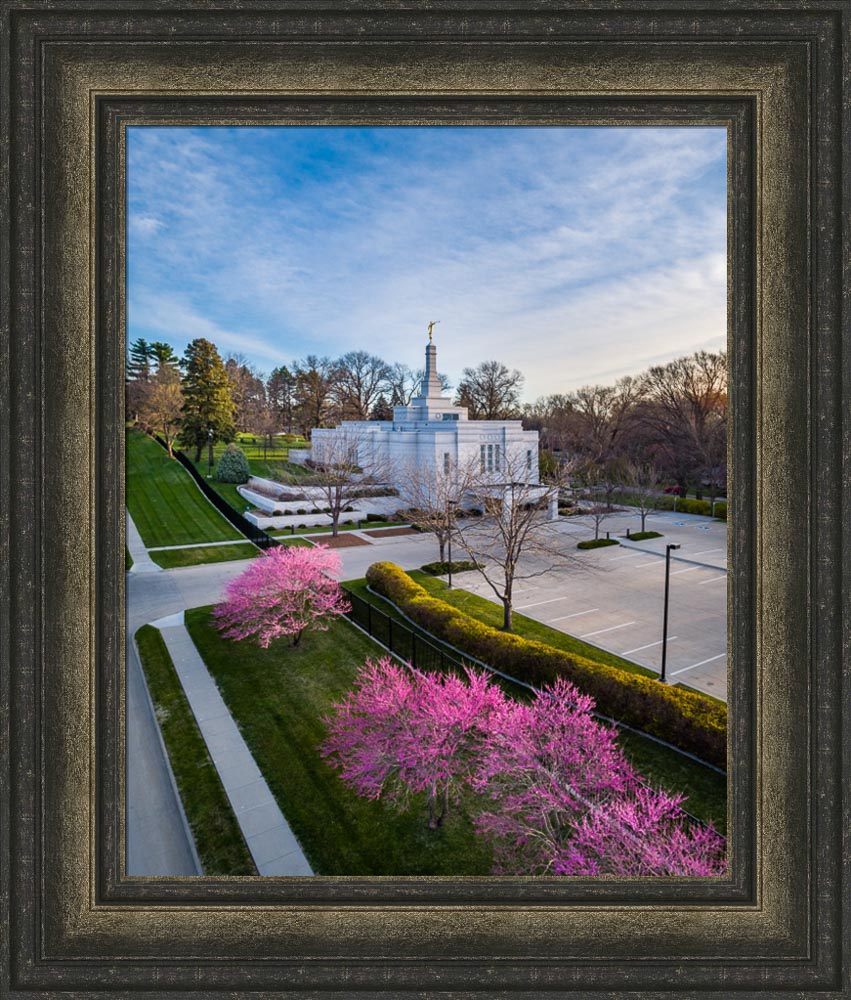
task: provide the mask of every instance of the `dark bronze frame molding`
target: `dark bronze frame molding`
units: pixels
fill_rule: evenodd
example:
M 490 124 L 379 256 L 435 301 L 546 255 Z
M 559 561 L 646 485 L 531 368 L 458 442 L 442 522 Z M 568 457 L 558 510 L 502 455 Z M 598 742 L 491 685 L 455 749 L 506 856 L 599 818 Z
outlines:
M 842 573 L 848 571 L 847 449 L 849 437 L 848 278 L 841 263 L 849 258 L 849 3 L 844 0 L 536 0 L 532 3 L 404 0 L 392 7 L 360 0 L 264 0 L 166 4 L 157 0 L 0 0 L 3 199 L 0 382 L 10 415 L 0 426 L 0 524 L 2 528 L 2 750 L 0 995 L 209 995 L 508 996 L 849 996 L 849 805 L 848 672 L 843 673 Z M 731 869 L 728 878 L 700 880 L 396 879 L 142 879 L 126 877 L 123 864 L 123 240 L 123 136 L 128 123 L 184 122 L 713 123 L 727 126 L 730 152 L 730 341 L 732 364 L 731 672 Z

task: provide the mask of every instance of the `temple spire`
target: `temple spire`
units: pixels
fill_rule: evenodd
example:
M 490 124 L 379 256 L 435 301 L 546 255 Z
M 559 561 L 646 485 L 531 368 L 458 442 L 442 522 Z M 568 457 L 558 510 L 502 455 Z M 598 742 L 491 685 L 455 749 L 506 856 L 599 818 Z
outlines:
M 431 321 L 429 325 L 429 342 L 426 346 L 426 365 L 420 393 L 421 398 L 442 398 L 442 388 L 437 369 L 437 349 L 431 339 L 432 331 L 435 321 Z

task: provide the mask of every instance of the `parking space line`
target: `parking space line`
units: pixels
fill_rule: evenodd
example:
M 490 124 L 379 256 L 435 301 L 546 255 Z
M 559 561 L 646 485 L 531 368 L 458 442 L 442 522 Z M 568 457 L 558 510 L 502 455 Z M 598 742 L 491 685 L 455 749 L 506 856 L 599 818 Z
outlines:
M 516 607 L 515 610 L 522 610 L 560 601 L 568 599 L 566 596 L 556 598 Z
M 684 569 L 676 571 L 670 574 L 671 576 L 678 575 L 685 573 L 693 572 L 703 568 L 705 568 L 700 566 L 694 566 L 696 567 L 691 567 Z
M 653 566 L 664 565 L 664 556 L 660 554 L 658 558 L 654 561 L 640 564 L 638 564 L 633 568 L 641 568 L 649 566 Z
M 707 659 L 672 672 L 669 674 L 672 676 L 679 674 L 714 661 L 727 656 L 726 652 Z
M 580 638 L 585 638 L 605 633 L 635 624 L 635 621 L 630 621 L 622 624 L 606 628 L 582 635 Z
M 638 552 L 630 553 L 630 554 L 608 559 L 607 562 L 621 561 L 621 560 L 638 558 L 646 554 L 643 550 Z
M 640 647 L 625 651 L 619 655 L 623 656 L 650 648 L 654 646 L 662 644 L 663 640 L 659 640 Z M 677 636 L 673 635 L 668 637 L 667 641 L 675 640 Z
M 599 610 L 599 608 L 586 609 L 588 610 L 578 612 L 568 615 L 559 617 L 550 621 L 553 622 L 564 620 L 580 616 L 590 613 L 595 612 Z
M 703 550 L 699 552 L 693 553 L 691 554 L 696 556 L 699 555 L 708 554 L 713 552 L 724 551 L 722 547 L 717 547 L 707 550 Z
M 726 580 L 726 574 L 722 576 L 717 576 L 704 581 L 700 581 L 697 585 L 703 585 L 721 580 Z

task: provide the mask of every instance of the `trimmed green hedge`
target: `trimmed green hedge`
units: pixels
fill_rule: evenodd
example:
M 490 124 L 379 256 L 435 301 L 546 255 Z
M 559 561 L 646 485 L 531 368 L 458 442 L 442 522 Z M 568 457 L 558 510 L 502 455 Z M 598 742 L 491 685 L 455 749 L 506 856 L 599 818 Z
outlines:
M 621 544 L 615 539 L 598 538 L 598 539 L 585 540 L 577 543 L 577 548 L 584 550 L 595 549 L 608 546 Z
M 430 595 L 394 563 L 382 562 L 371 565 L 365 579 L 373 589 L 390 600 L 404 613 L 426 631 L 497 669 L 535 686 L 542 686 L 562 676 L 574 683 L 580 691 L 593 697 L 599 712 L 658 737 L 719 767 L 726 768 L 727 707 L 701 695 L 664 684 L 654 679 L 631 673 L 582 657 L 569 655 L 548 645 L 489 627 Z
M 644 531 L 642 532 L 632 533 L 627 536 L 631 541 L 638 541 L 658 538 L 663 537 L 662 533 L 655 531 Z
M 713 516 L 717 519 L 727 520 L 727 502 L 722 500 L 716 501 L 713 515 L 711 501 L 688 498 L 676 497 L 666 494 L 657 497 L 652 509 L 673 511 L 676 498 L 676 513 L 680 513 L 707 516 Z M 635 505 L 635 498 L 628 493 L 617 492 L 612 495 L 613 502 L 628 505 Z
M 446 575 L 450 572 L 457 573 L 477 569 L 476 562 L 465 560 L 450 563 L 446 561 L 424 564 L 421 568 L 422 571 L 434 576 L 441 576 Z

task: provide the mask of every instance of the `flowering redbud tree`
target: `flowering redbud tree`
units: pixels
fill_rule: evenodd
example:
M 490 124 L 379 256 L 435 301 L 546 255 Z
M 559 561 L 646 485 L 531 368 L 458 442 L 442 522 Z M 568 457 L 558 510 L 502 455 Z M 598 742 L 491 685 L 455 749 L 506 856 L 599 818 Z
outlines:
M 279 546 L 253 561 L 246 571 L 227 585 L 225 601 L 214 610 L 215 623 L 225 636 L 237 640 L 255 638 L 262 648 L 267 648 L 272 641 L 283 636 L 291 636 L 291 646 L 298 645 L 305 630 L 326 631 L 333 616 L 344 614 L 350 608 L 341 589 L 332 576 L 342 570 L 339 554 L 324 546 L 306 547 Z
M 396 664 L 386 657 L 375 663 L 368 660 L 353 690 L 326 721 L 330 733 L 322 748 L 323 756 L 340 769 L 342 780 L 361 795 L 373 799 L 385 797 L 405 808 L 415 792 L 427 793 L 430 828 L 441 827 L 460 788 L 468 783 L 471 769 L 477 762 L 491 716 L 502 706 L 506 698 L 485 674 L 468 671 L 466 680 L 456 675 L 419 672 Z
M 726 842 L 712 827 L 691 824 L 680 808 L 683 798 L 640 786 L 632 795 L 614 799 L 606 807 L 589 811 L 575 827 L 570 841 L 556 852 L 553 865 L 554 874 L 593 874 L 608 872 L 623 876 L 649 876 L 672 875 L 703 876 L 722 875 L 726 869 Z
M 321 752 L 340 771 L 342 779 L 359 794 L 372 799 L 386 798 L 405 808 L 415 792 L 428 794 L 430 827 L 440 827 L 452 801 L 464 787 L 478 793 L 481 810 L 474 819 L 475 828 L 493 843 L 496 873 L 571 875 L 718 875 L 725 871 L 725 841 L 710 827 L 692 826 L 680 808 L 682 799 L 647 787 L 618 748 L 615 730 L 593 719 L 593 701 L 563 679 L 539 692 L 530 703 L 515 702 L 492 684 L 486 674 L 469 671 L 466 678 L 419 672 L 384 660 L 366 663 L 355 688 L 326 721 L 331 732 Z
M 717 875 L 725 870 L 725 841 L 710 827 L 691 826 L 679 806 L 683 799 L 646 787 L 617 746 L 615 731 L 592 718 L 593 701 L 561 679 L 527 705 L 509 703 L 492 728 L 472 784 L 495 803 L 495 808 L 483 811 L 475 820 L 477 829 L 493 841 L 497 872 L 515 874 L 599 875 Z

